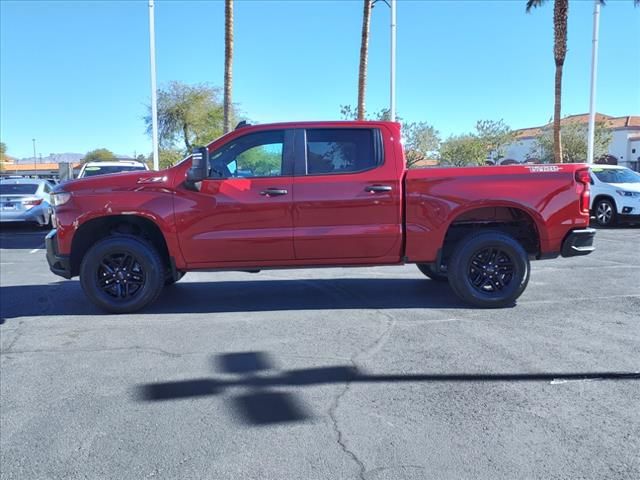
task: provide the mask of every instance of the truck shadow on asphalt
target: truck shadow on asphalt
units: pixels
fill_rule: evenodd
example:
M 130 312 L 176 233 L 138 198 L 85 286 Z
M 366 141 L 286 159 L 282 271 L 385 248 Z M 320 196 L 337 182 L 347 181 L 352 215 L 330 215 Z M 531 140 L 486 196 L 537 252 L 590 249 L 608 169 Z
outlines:
M 40 248 L 44 249 L 45 237 L 50 230 L 39 227 L 19 225 L 20 226 L 10 225 L 2 225 L 0 228 L 0 249 L 12 250 L 17 249 L 29 249 Z
M 421 278 L 340 278 L 336 279 L 297 279 L 237 281 L 183 282 L 166 288 L 157 302 L 134 315 L 246 312 L 308 310 L 375 309 L 449 309 L 470 308 L 457 298 L 446 283 L 440 283 Z M 63 281 L 49 284 L 34 285 L 4 286 L 0 288 L 0 321 L 23 316 L 106 315 L 91 304 L 82 291 L 78 281 Z
M 142 384 L 135 387 L 134 398 L 141 402 L 160 402 L 199 398 L 223 394 L 226 390 L 233 389 L 233 393 L 226 395 L 225 400 L 231 411 L 231 415 L 247 425 L 254 426 L 306 421 L 314 418 L 313 412 L 299 397 L 286 389 L 335 384 L 352 384 L 440 382 L 446 383 L 511 382 L 549 382 L 553 384 L 578 381 L 640 381 L 640 372 L 518 373 L 478 374 L 369 374 L 352 365 L 342 365 L 279 371 L 268 354 L 264 352 L 233 352 L 212 357 L 212 367 L 225 376 L 177 381 Z M 234 393 L 239 389 L 242 393 Z

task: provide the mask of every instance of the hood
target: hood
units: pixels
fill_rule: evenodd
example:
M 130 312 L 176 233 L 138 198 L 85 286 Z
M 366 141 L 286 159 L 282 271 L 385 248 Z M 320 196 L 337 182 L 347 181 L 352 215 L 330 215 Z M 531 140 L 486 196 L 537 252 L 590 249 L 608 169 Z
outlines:
M 170 175 L 170 169 L 158 171 L 142 171 L 124 172 L 95 176 L 66 181 L 56 186 L 55 190 L 61 190 L 69 192 L 86 190 L 95 191 L 132 189 L 138 186 L 153 184 L 158 185 L 165 184 L 169 181 Z
M 640 183 L 611 183 L 607 185 L 611 185 L 617 189 L 634 192 L 640 192 Z

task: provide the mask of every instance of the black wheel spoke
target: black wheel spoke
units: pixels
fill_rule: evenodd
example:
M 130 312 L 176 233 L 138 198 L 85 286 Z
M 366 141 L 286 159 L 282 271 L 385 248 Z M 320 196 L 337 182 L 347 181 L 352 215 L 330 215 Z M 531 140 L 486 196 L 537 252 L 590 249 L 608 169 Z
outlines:
M 106 294 L 118 300 L 126 300 L 138 294 L 144 286 L 146 281 L 146 276 L 141 264 L 130 252 L 108 254 L 102 259 L 97 270 L 97 286 Z
M 475 253 L 470 260 L 468 270 L 468 277 L 469 281 L 474 288 L 479 291 L 486 294 L 500 294 L 510 283 L 513 277 L 514 269 L 514 264 L 508 253 L 500 248 L 496 247 L 487 247 Z

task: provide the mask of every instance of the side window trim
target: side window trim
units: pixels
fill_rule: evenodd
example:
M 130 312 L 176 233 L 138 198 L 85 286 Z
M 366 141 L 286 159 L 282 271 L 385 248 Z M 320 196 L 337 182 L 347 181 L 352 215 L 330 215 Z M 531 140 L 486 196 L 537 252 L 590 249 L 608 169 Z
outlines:
M 364 128 L 352 127 L 346 127 L 343 129 L 354 129 L 371 130 L 373 138 L 373 145 L 372 145 L 375 162 L 373 166 L 359 170 L 344 172 L 336 172 L 308 173 L 308 162 L 307 131 L 317 129 L 323 130 L 330 129 L 340 130 L 340 127 L 327 128 L 319 127 L 312 127 L 305 129 L 300 129 L 296 130 L 296 139 L 295 143 L 296 149 L 299 153 L 296 157 L 296 167 L 294 173 L 297 176 L 320 176 L 349 175 L 358 174 L 379 168 L 385 165 L 385 158 L 381 131 L 379 127 L 368 127 Z

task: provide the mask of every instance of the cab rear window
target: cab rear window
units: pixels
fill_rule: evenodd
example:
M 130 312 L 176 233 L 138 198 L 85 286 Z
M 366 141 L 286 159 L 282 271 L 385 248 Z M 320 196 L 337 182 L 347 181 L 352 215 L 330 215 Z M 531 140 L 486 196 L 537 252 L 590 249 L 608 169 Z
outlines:
M 307 160 L 307 175 L 330 174 L 351 173 L 363 171 L 374 168 L 382 163 L 381 148 L 378 148 L 378 137 L 372 129 L 361 128 L 357 129 L 339 128 L 335 129 L 310 129 L 306 130 Z

